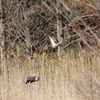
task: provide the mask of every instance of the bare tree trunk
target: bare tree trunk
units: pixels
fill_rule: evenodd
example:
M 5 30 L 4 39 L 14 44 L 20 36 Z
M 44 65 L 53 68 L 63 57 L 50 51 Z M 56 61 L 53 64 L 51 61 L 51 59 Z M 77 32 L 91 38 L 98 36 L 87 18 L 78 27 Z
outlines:
M 4 37 L 4 30 L 3 19 L 2 15 L 3 17 L 3 11 L 2 4 L 2 0 L 0 0 L 0 58 L 2 62 L 4 59 L 4 55 L 5 57 L 4 52 L 4 40 L 5 42 Z
M 8 92 L 9 91 L 7 81 L 8 83 L 8 66 L 6 66 L 5 52 L 5 37 L 4 30 L 3 17 L 3 7 L 2 0 L 0 0 L 0 55 L 1 63 L 2 75 L 4 83 L 5 88 L 6 88 L 5 92 L 5 96 Z M 2 100 L 4 100 L 3 98 Z M 2 95 L 2 94 L 1 93 L 1 95 Z
M 26 39 L 26 45 L 28 49 L 28 55 L 29 53 L 28 57 L 29 55 L 28 59 L 31 61 L 31 65 L 33 69 L 34 67 L 34 61 L 33 54 L 32 45 L 30 37 L 29 28 L 29 20 L 26 14 L 24 12 L 24 17 L 27 24 L 26 27 L 27 25 L 26 30 L 26 34 L 27 32 Z
M 58 15 L 61 15 L 61 11 L 62 13 L 61 9 L 61 5 L 60 0 L 56 0 L 57 10 L 56 9 L 57 13 L 57 37 L 59 42 L 63 40 L 62 36 L 61 38 L 62 32 L 62 21 L 60 17 L 62 17 Z M 62 50 L 61 46 L 58 46 L 58 57 L 60 61 L 61 57 L 61 56 L 63 52 L 63 48 Z

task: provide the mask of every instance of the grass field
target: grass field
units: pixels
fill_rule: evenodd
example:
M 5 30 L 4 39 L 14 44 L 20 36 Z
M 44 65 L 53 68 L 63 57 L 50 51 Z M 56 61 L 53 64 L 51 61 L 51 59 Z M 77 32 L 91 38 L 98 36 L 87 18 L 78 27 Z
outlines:
M 7 59 L 5 63 L 3 63 L 0 65 L 2 73 L 1 72 L 0 79 L 0 100 L 100 100 L 100 88 L 99 90 L 100 84 L 100 59 L 99 55 L 95 55 L 91 53 L 90 54 L 86 54 L 88 53 L 74 55 L 72 52 L 69 56 L 69 54 L 66 54 L 66 57 L 60 61 L 56 60 L 58 59 L 51 58 L 45 55 L 43 55 L 37 58 L 35 58 L 35 63 L 33 68 L 32 68 L 30 63 L 28 60 L 22 59 L 15 59 L 9 60 Z M 30 84 L 25 84 L 25 81 L 28 75 L 35 74 L 33 73 L 37 73 L 40 77 L 40 81 Z

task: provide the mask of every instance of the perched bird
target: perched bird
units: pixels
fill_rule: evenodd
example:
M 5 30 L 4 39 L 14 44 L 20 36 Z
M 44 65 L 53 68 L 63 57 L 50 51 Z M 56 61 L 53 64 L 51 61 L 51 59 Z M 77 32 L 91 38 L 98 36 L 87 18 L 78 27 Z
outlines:
M 51 46 L 53 49 L 60 45 L 61 44 L 61 40 L 60 42 L 56 44 L 53 39 L 49 36 L 50 41 L 51 45 Z
M 37 75 L 31 75 L 33 76 L 28 76 L 26 80 L 25 84 L 35 82 L 40 80 L 40 77 L 35 76 Z

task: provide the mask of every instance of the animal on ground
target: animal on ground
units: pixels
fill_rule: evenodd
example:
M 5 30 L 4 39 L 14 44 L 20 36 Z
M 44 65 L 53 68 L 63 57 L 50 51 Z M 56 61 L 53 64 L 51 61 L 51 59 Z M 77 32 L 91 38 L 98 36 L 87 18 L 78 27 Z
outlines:
M 40 80 L 40 77 L 35 76 L 37 75 L 31 75 L 33 76 L 28 76 L 26 80 L 25 84 L 36 82 Z

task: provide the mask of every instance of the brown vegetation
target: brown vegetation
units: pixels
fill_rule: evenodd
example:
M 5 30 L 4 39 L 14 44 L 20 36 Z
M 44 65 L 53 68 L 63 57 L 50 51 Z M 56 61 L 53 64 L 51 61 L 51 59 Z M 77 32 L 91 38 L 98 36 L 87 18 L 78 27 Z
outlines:
M 0 100 L 34 100 L 32 99 L 41 100 L 100 100 L 100 72 L 99 74 L 100 68 L 100 54 L 99 56 L 100 48 L 100 6 L 100 0 L 0 0 L 0 59 Z M 25 85 L 26 77 L 33 74 L 37 72 L 40 77 L 40 81 L 30 84 Z M 55 38 L 58 44 L 61 40 L 61 44 L 56 48 L 54 52 L 50 52 L 51 50 L 50 43 L 48 35 Z
M 0 65 L 2 68 L 2 74 L 0 78 L 0 96 L 2 99 L 0 100 L 29 100 L 33 99 L 42 100 L 57 100 L 68 100 L 66 99 L 73 100 L 99 100 L 100 98 L 100 88 L 99 90 L 100 84 L 100 72 L 99 74 L 100 68 L 100 62 L 99 64 L 100 58 L 98 54 L 97 56 L 91 53 L 89 54 L 86 53 L 82 54 L 76 54 L 75 56 L 73 52 L 69 52 L 69 54 L 66 54 L 66 58 L 60 61 L 51 58 L 46 55 L 43 55 L 35 60 L 35 64 L 34 68 L 32 68 L 30 63 L 28 60 L 22 59 L 17 60 L 13 59 L 12 61 L 7 60 L 6 62 L 6 66 L 3 65 L 5 64 Z M 28 75 L 31 75 L 35 73 L 37 73 L 40 77 L 40 81 L 39 81 L 35 83 L 25 85 L 25 82 Z
M 67 3 L 65 0 L 55 1 L 57 0 L 52 1 L 46 0 L 38 0 L 40 1 L 32 0 L 18 0 L 20 1 L 10 0 L 7 1 L 5 0 L 2 1 L 3 8 L 3 12 L 2 17 L 3 15 L 3 24 L 5 27 L 4 32 L 4 36 L 0 36 L 4 38 L 2 45 L 4 45 L 4 49 L 5 53 L 4 55 L 9 56 L 7 55 L 12 55 L 13 52 L 17 52 L 21 53 L 18 55 L 27 57 L 27 55 L 31 57 L 36 53 L 40 54 L 44 52 L 43 50 L 46 45 L 51 43 L 49 41 L 48 35 L 53 36 L 59 41 L 63 41 L 62 42 L 61 46 L 58 47 L 58 51 L 59 53 L 63 51 L 64 48 L 65 51 L 69 48 L 73 48 L 71 49 L 78 48 L 78 50 L 80 46 L 90 50 L 99 51 L 100 45 L 100 39 L 99 41 L 100 35 L 99 36 L 100 26 L 100 11 L 99 6 L 100 2 L 98 0 L 92 1 L 94 0 L 72 0 L 74 1 L 67 0 Z

